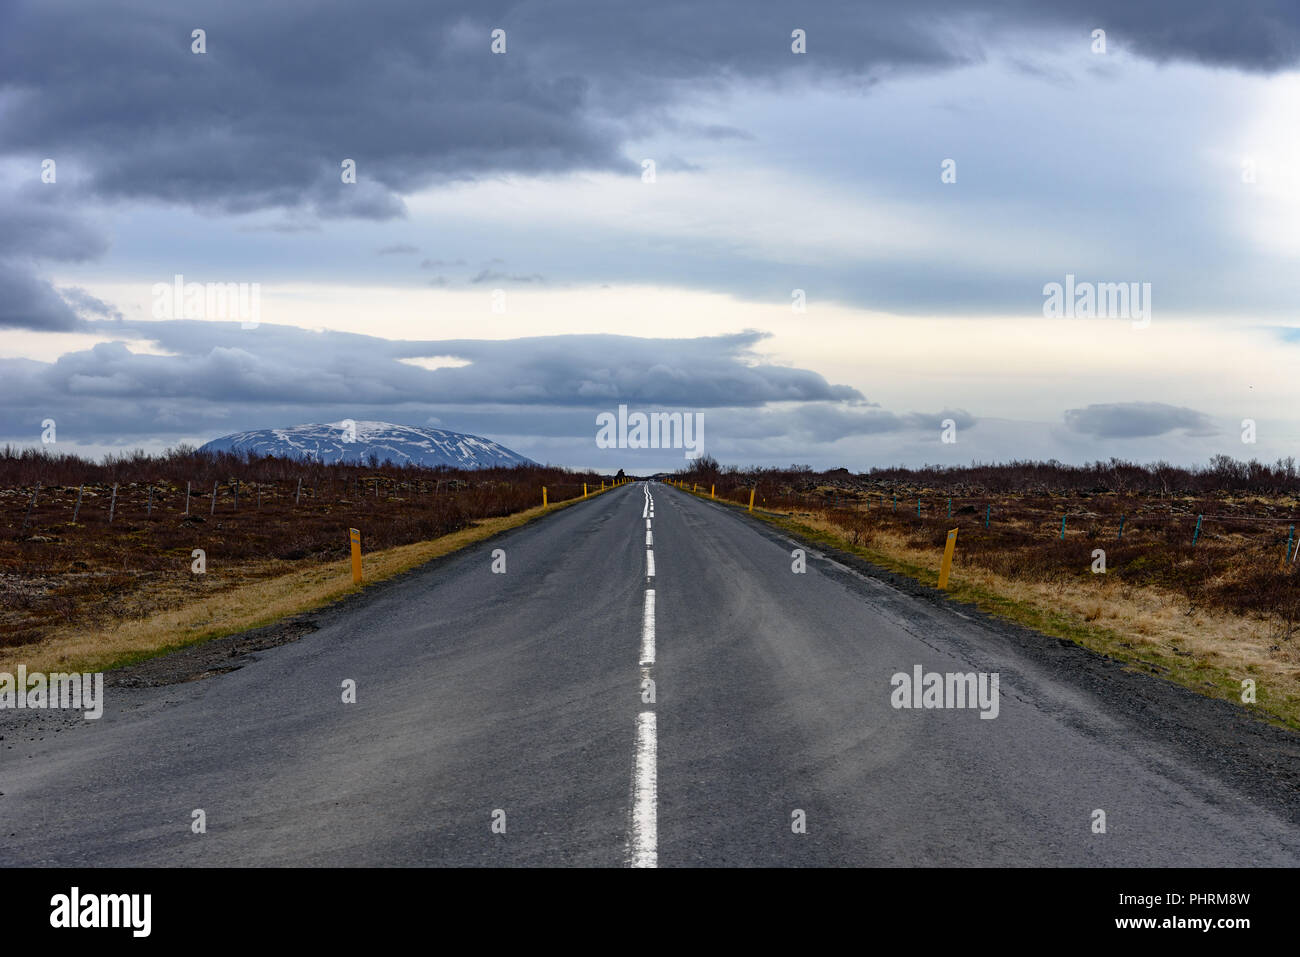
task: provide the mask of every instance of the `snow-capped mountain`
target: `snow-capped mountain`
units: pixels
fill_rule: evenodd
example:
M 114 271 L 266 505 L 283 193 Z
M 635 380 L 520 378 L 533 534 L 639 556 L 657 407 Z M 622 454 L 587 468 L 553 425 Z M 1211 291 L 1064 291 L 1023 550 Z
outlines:
M 373 453 L 380 462 L 473 469 L 501 466 L 532 465 L 536 463 L 497 443 L 481 437 L 439 429 L 413 427 L 382 422 L 344 420 L 336 423 L 302 425 L 289 428 L 248 431 L 220 437 L 204 444 L 199 451 L 231 451 L 310 459 L 325 463 L 346 462 L 368 463 Z

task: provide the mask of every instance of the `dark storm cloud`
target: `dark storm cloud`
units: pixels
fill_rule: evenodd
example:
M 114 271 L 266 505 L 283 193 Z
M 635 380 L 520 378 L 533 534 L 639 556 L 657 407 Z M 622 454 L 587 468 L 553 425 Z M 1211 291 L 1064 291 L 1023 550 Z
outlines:
M 25 328 L 46 331 L 71 331 L 80 324 L 76 313 L 49 283 L 36 276 L 31 269 L 16 264 L 0 261 L 0 328 Z
M 1082 409 L 1067 410 L 1064 415 L 1066 426 L 1073 431 L 1100 438 L 1130 438 L 1158 436 L 1177 430 L 1185 430 L 1186 434 L 1196 436 L 1214 435 L 1216 431 L 1209 416 L 1193 409 L 1154 402 L 1128 402 L 1109 404 L 1094 404 Z
M 1083 43 L 1094 26 L 1107 29 L 1110 41 L 1159 59 L 1177 58 L 1253 70 L 1276 70 L 1296 62 L 1300 6 L 1280 0 L 1229 5 L 1113 0 L 1090 4 L 933 0 L 902 4 L 832 3 L 808 7 L 762 0 L 658 3 L 386 2 L 236 2 L 191 7 L 127 0 L 55 3 L 11 1 L 0 16 L 0 85 L 6 92 L 0 139 L 9 154 L 75 157 L 86 166 L 93 191 L 108 197 L 142 197 L 230 211 L 302 206 L 320 215 L 382 219 L 404 215 L 400 195 L 435 181 L 507 171 L 542 172 L 581 168 L 638 170 L 621 152 L 625 140 L 671 122 L 666 109 L 691 83 L 774 82 L 813 72 L 871 83 L 899 70 L 934 70 L 982 58 L 986 49 L 1036 30 L 1079 31 Z M 808 55 L 790 55 L 790 31 L 796 26 L 808 32 Z M 340 184 L 340 163 L 347 157 L 357 161 L 357 185 Z M 489 53 L 490 31 L 507 29 L 507 53 Z M 207 53 L 191 53 L 191 30 L 206 29 Z
M 764 336 L 757 332 L 680 341 L 586 334 L 510 340 L 391 341 L 367 336 L 267 325 L 242 330 L 238 323 L 167 321 L 146 323 L 98 322 L 87 326 L 123 338 L 46 362 L 0 359 L 0 387 L 10 399 L 0 413 L 0 434 L 21 434 L 31 421 L 49 416 L 97 442 L 110 435 L 189 434 L 201 429 L 232 430 L 252 423 L 266 426 L 318 420 L 331 409 L 346 415 L 422 421 L 443 406 L 511 408 L 522 414 L 542 409 L 605 410 L 622 403 L 645 408 L 708 409 L 786 403 L 863 403 L 861 394 L 850 387 L 830 384 L 816 372 L 756 362 L 751 348 Z M 450 355 L 469 361 L 468 366 L 427 370 L 399 359 Z M 128 348 L 130 339 L 148 339 L 170 355 L 139 354 Z
M 641 173 L 624 145 L 636 138 L 690 126 L 673 114 L 690 91 L 831 77 L 866 89 L 901 72 L 930 72 L 980 60 L 993 49 L 1028 47 L 1018 61 L 1038 70 L 1035 31 L 1086 38 L 1096 26 L 1107 30 L 1109 43 L 1158 60 L 1178 59 L 1254 71 L 1283 70 L 1300 60 L 1300 6 L 1290 0 L 1264 0 L 1235 4 L 1105 0 L 1087 5 L 1033 0 L 917 0 L 911 3 L 836 2 L 809 6 L 765 0 L 725 0 L 702 8 L 692 0 L 655 3 L 489 1 L 469 3 L 234 0 L 212 5 L 170 5 L 147 0 L 9 0 L 0 6 L 0 157 L 11 158 L 38 183 L 40 159 L 53 157 L 87 199 L 138 199 L 234 213 L 284 209 L 287 222 L 243 228 L 291 233 L 314 230 L 316 218 L 394 219 L 406 215 L 403 195 L 429 184 L 501 174 L 608 170 Z M 0 208 L 0 326 L 67 331 L 77 320 L 46 280 L 43 261 L 72 262 L 98 257 L 107 241 L 67 205 L 31 197 L 3 197 Z M 714 125 L 701 131 L 708 137 L 744 141 L 747 131 Z M 807 30 L 808 55 L 790 54 L 792 28 Z M 507 30 L 507 53 L 489 53 L 490 32 Z M 191 53 L 193 29 L 206 30 L 207 53 Z M 341 183 L 341 162 L 356 161 L 357 183 Z M 663 168 L 694 169 L 691 158 L 668 156 Z M 49 185 L 49 196 L 65 196 L 65 185 Z
M 32 183 L 23 191 L 4 191 L 0 196 L 0 328 L 24 328 L 47 331 L 70 331 L 78 326 L 77 312 L 69 303 L 103 316 L 113 315 L 103 303 L 94 308 L 84 293 L 60 294 L 42 275 L 44 262 L 81 262 L 100 256 L 109 247 L 107 238 L 67 207 L 72 200 L 67 189 L 59 185 L 57 181 L 49 184 Z M 39 177 L 40 164 L 34 161 L 31 166 L 34 181 Z
M 65 287 L 58 292 L 68 304 L 80 314 L 88 314 L 94 318 L 122 319 L 123 315 L 117 308 L 82 289 L 78 287 Z

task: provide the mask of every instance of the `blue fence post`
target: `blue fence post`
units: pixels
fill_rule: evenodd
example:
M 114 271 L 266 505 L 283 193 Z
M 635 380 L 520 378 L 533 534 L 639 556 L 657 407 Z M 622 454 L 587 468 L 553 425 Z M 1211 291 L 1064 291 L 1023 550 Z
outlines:
M 1294 535 L 1295 526 L 1293 524 L 1289 526 L 1288 540 L 1284 560 L 1291 563 L 1294 559 L 1292 552 L 1291 546 Z
M 1193 538 L 1192 545 L 1195 546 L 1198 540 L 1202 522 L 1203 515 L 1198 515 L 1196 526 Z
M 1122 536 L 1124 527 L 1125 517 L 1122 513 L 1121 517 L 1117 539 L 1122 541 Z
M 991 513 L 991 506 L 986 506 L 986 515 L 985 528 L 988 529 Z
M 917 517 L 920 518 L 921 516 L 921 500 L 922 499 L 918 498 L 917 511 Z
M 952 511 L 952 501 L 950 497 L 948 500 L 947 517 L 951 519 Z
M 1066 516 L 1063 515 L 1062 519 L 1060 537 L 1061 540 L 1064 540 L 1065 534 L 1066 520 Z

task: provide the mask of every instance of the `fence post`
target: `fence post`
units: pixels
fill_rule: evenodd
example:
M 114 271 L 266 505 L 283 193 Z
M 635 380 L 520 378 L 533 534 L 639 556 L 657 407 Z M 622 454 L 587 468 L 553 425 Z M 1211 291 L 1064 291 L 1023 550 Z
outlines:
M 110 503 L 109 524 L 111 524 L 113 520 L 115 511 L 115 503 L 118 485 L 114 484 Z
M 1064 514 L 1062 518 L 1060 537 L 1061 540 L 1064 540 L 1065 534 L 1066 521 L 1066 517 Z
M 986 513 L 985 528 L 987 529 L 989 526 L 991 514 L 991 505 L 986 506 Z
M 185 506 L 184 515 L 188 517 L 190 508 L 191 486 L 191 482 L 187 481 L 187 485 Z
M 262 487 L 259 482 L 258 486 L 258 490 L 256 508 L 260 509 L 261 502 L 262 498 Z
M 939 576 L 938 585 L 939 590 L 946 590 L 959 529 L 950 529 L 948 533 Z
M 297 482 L 297 487 L 295 497 L 295 506 L 299 505 L 301 492 L 302 484 L 302 479 L 300 476 Z
M 1291 556 L 1291 545 L 1294 534 L 1295 527 L 1293 524 L 1289 526 L 1288 540 L 1286 550 L 1284 554 L 1284 559 L 1294 560 L 1294 556 Z
M 1198 515 L 1197 521 L 1193 537 L 1192 544 L 1194 547 L 1197 543 L 1201 527 L 1203 515 Z
M 214 482 L 211 499 L 210 516 L 215 515 L 215 505 L 218 487 L 218 482 L 214 480 Z
M 918 520 L 921 516 L 921 500 L 922 499 L 918 498 L 917 509 L 917 514 Z
M 148 486 L 147 511 L 147 518 L 151 518 L 152 506 L 152 500 L 153 496 L 152 485 Z
M 31 513 L 37 499 L 40 485 L 39 480 L 35 486 L 24 519 L 22 530 L 26 530 Z
M 233 492 L 234 498 L 233 503 L 233 507 L 236 512 L 238 508 L 239 488 L 239 480 L 235 479 L 233 487 Z
M 360 583 L 362 578 L 360 537 L 359 529 L 349 528 L 352 578 L 354 585 Z
M 951 519 L 952 513 L 952 501 L 949 497 L 947 508 L 947 518 Z
M 84 482 L 79 489 L 77 501 L 74 509 L 73 524 L 76 524 L 79 513 L 79 509 L 82 501 L 82 496 L 84 492 Z
M 1122 540 L 1122 537 L 1125 521 L 1126 516 L 1122 514 L 1121 517 L 1117 539 L 1118 540 Z

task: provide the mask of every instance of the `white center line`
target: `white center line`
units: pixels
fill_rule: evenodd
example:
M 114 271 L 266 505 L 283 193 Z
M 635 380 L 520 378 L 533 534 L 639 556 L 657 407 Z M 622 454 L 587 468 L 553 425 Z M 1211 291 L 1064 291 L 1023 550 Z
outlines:
M 632 867 L 657 868 L 657 747 L 656 714 L 652 711 L 643 711 L 638 714 L 636 733 L 631 827 L 629 841 L 629 862 Z M 643 621 L 640 661 L 643 688 L 655 661 L 655 589 L 647 587 L 644 594 Z M 646 484 L 646 499 L 642 514 L 646 521 L 646 543 L 647 579 L 655 576 L 651 524 L 654 506 Z
M 657 750 L 656 715 L 652 710 L 639 713 L 637 723 L 633 805 L 630 847 L 632 867 L 657 868 Z
M 647 589 L 645 593 L 643 619 L 643 627 L 641 653 L 641 665 L 646 666 L 655 664 L 655 589 Z

